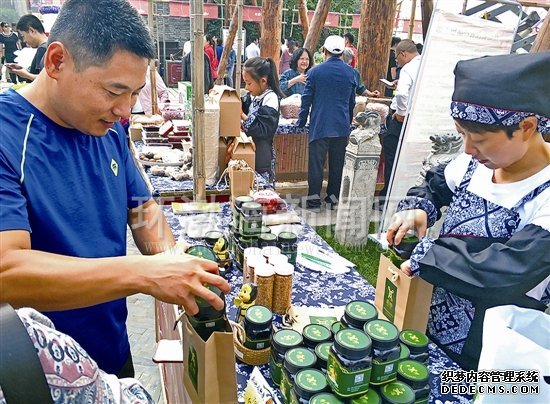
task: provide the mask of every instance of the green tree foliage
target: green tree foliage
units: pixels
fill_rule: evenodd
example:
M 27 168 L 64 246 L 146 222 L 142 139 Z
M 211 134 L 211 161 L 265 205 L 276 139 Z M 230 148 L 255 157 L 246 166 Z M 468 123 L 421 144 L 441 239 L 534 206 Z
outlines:
M 15 23 L 19 20 L 20 16 L 18 14 L 15 9 L 8 7 L 0 7 L 0 21 L 2 22 Z

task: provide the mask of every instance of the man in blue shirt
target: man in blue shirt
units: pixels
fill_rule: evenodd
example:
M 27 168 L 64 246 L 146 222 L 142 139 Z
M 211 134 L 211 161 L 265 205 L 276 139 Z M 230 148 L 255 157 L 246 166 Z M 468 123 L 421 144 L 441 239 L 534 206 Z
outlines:
M 51 31 L 42 70 L 33 82 L 17 92 L 12 90 L 0 95 L 0 269 L 1 301 L 17 306 L 33 306 L 51 318 L 57 329 L 70 335 L 94 358 L 103 370 L 123 377 L 133 375 L 133 369 L 125 322 L 127 313 L 125 296 L 143 292 L 167 302 L 183 305 L 188 313 L 195 314 L 198 310 L 194 295 L 204 297 L 220 310 L 225 303 L 202 285 L 213 284 L 228 293 L 230 285 L 217 274 L 217 264 L 184 255 L 149 256 L 175 246 L 174 237 L 159 207 L 152 198 L 129 152 L 126 137 L 119 122 L 122 117 L 127 118 L 139 92 L 144 85 L 148 61 L 155 56 L 154 45 L 140 15 L 126 0 L 67 0 Z M 126 257 L 126 230 L 129 224 L 137 246 L 144 255 Z
M 353 69 L 341 60 L 340 56 L 344 50 L 345 43 L 343 38 L 335 35 L 327 37 L 324 46 L 325 62 L 312 68 L 308 73 L 308 79 L 302 97 L 301 108 L 297 125 L 301 127 L 306 126 L 308 115 L 311 114 L 308 139 L 309 152 L 308 157 L 308 196 L 305 208 L 320 210 L 324 163 L 328 152 L 329 174 L 325 203 L 332 209 L 338 202 L 345 155 L 355 103 L 355 81 Z

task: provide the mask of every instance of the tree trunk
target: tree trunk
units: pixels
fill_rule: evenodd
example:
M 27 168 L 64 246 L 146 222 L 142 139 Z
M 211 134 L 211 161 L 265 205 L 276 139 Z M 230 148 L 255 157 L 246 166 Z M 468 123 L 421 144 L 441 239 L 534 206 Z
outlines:
M 531 53 L 545 51 L 550 50 L 550 14 L 547 14 L 537 35 L 534 43 L 530 51 Z
M 429 25 L 431 18 L 431 17 L 433 10 L 433 0 L 421 0 L 422 23 L 423 39 L 426 40 Z
M 316 7 L 315 12 L 310 25 L 311 29 L 309 29 L 307 36 L 304 42 L 304 48 L 308 49 L 312 54 L 315 52 L 316 48 L 330 8 L 331 0 L 319 0 Z
M 256 6 L 257 6 L 257 1 L 256 0 L 252 0 L 250 1 L 251 5 Z
M 379 90 L 382 94 L 384 91 L 383 85 L 379 81 L 380 78 L 385 78 L 387 74 L 392 32 L 395 19 L 396 4 L 396 0 L 389 0 L 385 1 L 363 1 L 361 11 L 361 20 L 360 24 L 357 57 L 358 68 L 361 74 L 362 81 L 370 91 Z
M 278 66 L 280 58 L 280 49 L 281 43 L 280 41 L 282 29 L 282 12 L 283 0 L 262 0 L 262 19 L 261 30 L 260 49 L 262 57 L 270 57 L 275 61 L 275 65 Z
M 306 0 L 299 0 L 298 3 L 298 10 L 302 27 L 302 33 L 304 41 L 306 40 L 309 30 L 309 24 L 307 12 L 308 12 L 307 8 L 307 4 Z
M 233 45 L 236 36 L 238 25 L 238 7 L 234 6 L 233 9 L 233 13 L 226 42 L 224 44 L 223 51 L 219 62 L 217 71 L 218 77 L 216 80 L 216 84 L 221 84 L 226 71 L 229 55 Z

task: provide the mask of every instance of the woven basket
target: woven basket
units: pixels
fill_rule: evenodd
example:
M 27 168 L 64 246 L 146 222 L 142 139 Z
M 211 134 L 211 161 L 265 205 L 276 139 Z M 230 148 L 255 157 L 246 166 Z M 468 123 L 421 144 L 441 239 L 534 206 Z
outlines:
M 234 344 L 235 353 L 237 358 L 242 362 L 249 365 L 256 366 L 268 363 L 270 358 L 271 353 L 271 349 L 270 347 L 260 350 L 253 350 L 248 348 L 244 346 L 242 341 L 244 341 L 245 337 L 245 333 L 243 328 L 240 324 L 232 323 L 233 328 Z

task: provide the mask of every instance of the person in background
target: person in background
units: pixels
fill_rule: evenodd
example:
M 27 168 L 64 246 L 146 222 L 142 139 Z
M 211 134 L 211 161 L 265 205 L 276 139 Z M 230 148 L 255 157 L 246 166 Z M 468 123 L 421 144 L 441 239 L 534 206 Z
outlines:
M 379 195 L 385 197 L 387 194 L 392 171 L 395 162 L 400 136 L 408 107 L 411 99 L 410 95 L 413 90 L 420 64 L 421 58 L 417 51 L 415 43 L 412 40 L 404 39 L 396 46 L 396 60 L 401 69 L 396 91 L 390 106 L 390 111 L 386 120 L 386 124 L 387 130 L 382 139 L 384 160 L 384 186 Z
M 409 190 L 406 198 L 400 202 L 388 228 L 387 239 L 390 245 L 399 243 L 409 230 L 416 230 L 420 240 L 409 259 L 400 266 L 408 276 L 419 276 L 434 285 L 428 327 L 429 337 L 465 370 L 477 369 L 481 348 L 484 314 L 489 307 L 512 305 L 545 311 L 550 300 L 550 144 L 544 142 L 542 135 L 550 132 L 550 103 L 547 98 L 550 85 L 550 51 L 536 53 L 493 56 L 459 61 L 454 70 L 455 84 L 450 109 L 457 131 L 464 139 L 464 152 L 450 162 L 432 168 L 426 175 L 424 183 Z M 443 206 L 449 206 L 438 239 L 426 238 L 426 230 L 440 218 Z M 495 74 L 495 66 L 499 67 L 500 74 Z
M 328 152 L 329 175 L 325 201 L 327 206 L 331 209 L 335 208 L 339 198 L 345 152 L 351 130 L 351 125 L 355 103 L 355 81 L 353 70 L 339 58 L 345 47 L 344 38 L 332 35 L 326 38 L 324 45 L 325 62 L 309 70 L 306 84 L 302 97 L 301 108 L 296 126 L 302 127 L 306 125 L 308 117 L 311 113 L 308 137 L 309 146 L 308 163 L 308 194 L 305 209 L 319 210 L 321 206 L 321 200 L 320 196 L 322 187 L 324 163 Z
M 154 404 L 154 400 L 139 381 L 133 378 L 124 378 L 118 379 L 114 374 L 108 374 L 99 368 L 97 364 L 81 345 L 68 335 L 56 330 L 50 319 L 33 309 L 29 308 L 19 308 L 16 313 L 26 329 L 30 339 L 36 350 L 40 364 L 44 372 L 52 399 L 59 403 L 63 402 L 81 403 L 85 402 L 104 403 L 137 404 Z M 5 393 L 2 389 L 0 380 L 0 403 L 5 402 Z M 25 375 L 20 375 L 22 384 L 26 381 Z M 29 388 L 28 384 L 21 388 Z
M 387 75 L 386 80 L 390 82 L 395 84 L 398 77 L 397 71 L 398 65 L 397 67 L 397 62 L 395 56 L 395 48 L 401 40 L 401 38 L 393 36 L 391 40 L 391 45 L 389 58 Z M 391 97 L 395 88 L 396 87 L 386 87 L 384 96 Z
M 10 23 L 5 22 L 0 22 L 0 52 L 1 56 L 0 69 L 0 80 L 1 78 L 2 64 L 13 63 L 15 62 L 15 51 L 21 49 L 21 46 L 18 35 L 12 31 Z M 9 70 L 6 66 L 6 75 L 7 81 L 11 81 L 13 83 L 17 83 L 17 75 L 14 73 L 9 73 Z
M 236 52 L 234 48 L 231 48 L 228 59 L 228 61 L 226 69 L 226 84 L 231 87 L 235 86 L 234 85 L 233 77 L 235 69 L 236 59 Z
M 144 114 L 150 116 L 153 114 L 152 108 L 151 87 L 151 70 L 148 66 L 145 78 L 145 86 L 141 90 L 138 96 L 135 104 L 132 109 L 132 114 Z M 157 96 L 158 102 L 163 103 L 170 102 L 169 96 L 169 92 L 160 74 L 155 69 L 156 82 Z
M 381 93 L 377 90 L 371 92 L 361 81 L 360 73 L 357 68 L 353 68 L 356 85 L 355 91 L 356 95 L 362 96 L 373 97 L 379 97 Z M 342 56 L 342 60 L 350 66 L 351 61 L 353 57 L 353 50 L 350 48 L 345 48 Z
M 278 125 L 280 114 L 280 99 L 285 95 L 280 91 L 277 75 L 277 68 L 275 62 L 270 58 L 256 57 L 246 60 L 242 74 L 246 89 L 250 95 L 250 102 L 245 103 L 241 116 L 243 131 L 254 140 L 256 150 L 255 163 L 255 171 L 264 177 L 271 185 L 275 188 L 275 152 L 273 146 L 273 141 Z
M 131 107 L 145 83 L 148 62 L 156 56 L 154 44 L 142 17 L 126 0 L 66 0 L 51 30 L 44 60 L 44 68 L 33 82 L 17 91 L 10 89 L 0 95 L 0 266 L 1 299 L 15 307 L 29 306 L 47 314 L 58 330 L 71 336 L 82 346 L 104 371 L 123 377 L 132 376 L 134 372 L 126 325 L 127 312 L 126 296 L 142 292 L 165 302 L 182 305 L 190 315 L 198 313 L 196 295 L 208 301 L 219 310 L 225 303 L 203 285 L 212 284 L 228 294 L 230 285 L 217 274 L 217 264 L 181 253 L 186 246 L 177 247 L 173 235 L 161 209 L 152 197 L 128 148 L 127 137 L 118 120 L 130 117 Z M 138 248 L 144 255 L 126 256 L 128 226 Z M 167 250 L 170 254 L 154 255 Z
M 218 60 L 215 49 L 216 43 L 216 37 L 211 35 L 210 33 L 205 36 L 204 48 L 204 52 L 208 58 L 210 62 L 211 72 L 214 82 L 218 77 L 217 71 L 218 67 Z
M 281 75 L 279 80 L 281 91 L 287 96 L 295 94 L 302 94 L 304 90 L 307 77 L 307 73 L 313 65 L 312 57 L 308 49 L 302 48 L 294 50 L 290 64 L 290 69 L 287 70 Z
M 296 49 L 296 45 L 295 41 L 289 39 L 287 49 L 281 53 L 281 56 L 279 66 L 279 74 L 281 74 L 285 72 L 290 68 L 290 64 L 292 57 L 293 53 Z
M 423 44 L 419 43 L 416 44 L 417 51 L 421 56 L 423 49 Z
M 216 42 L 216 55 L 218 62 L 222 59 L 221 58 L 224 48 L 223 44 L 223 40 L 222 38 L 218 38 Z
M 253 38 L 250 43 L 245 49 L 245 53 L 246 59 L 247 59 L 260 56 L 260 49 L 258 45 L 259 43 L 259 39 L 257 38 Z
M 20 18 L 17 24 L 17 30 L 20 32 L 22 41 L 26 43 L 29 46 L 37 49 L 34 57 L 28 70 L 24 69 L 19 66 L 15 66 L 9 69 L 10 73 L 14 73 L 23 79 L 24 81 L 31 82 L 36 79 L 37 76 L 45 65 L 43 60 L 46 50 L 48 37 L 45 35 L 45 31 L 43 25 L 37 17 L 31 14 L 29 14 Z
M 321 46 L 314 54 L 314 64 L 316 65 L 320 64 L 324 62 L 324 48 Z
M 348 32 L 344 36 L 345 42 L 345 46 L 346 48 L 350 48 L 353 52 L 353 57 L 350 63 L 350 67 L 355 68 L 356 66 L 356 62 L 357 50 L 355 46 L 354 45 L 354 35 Z

